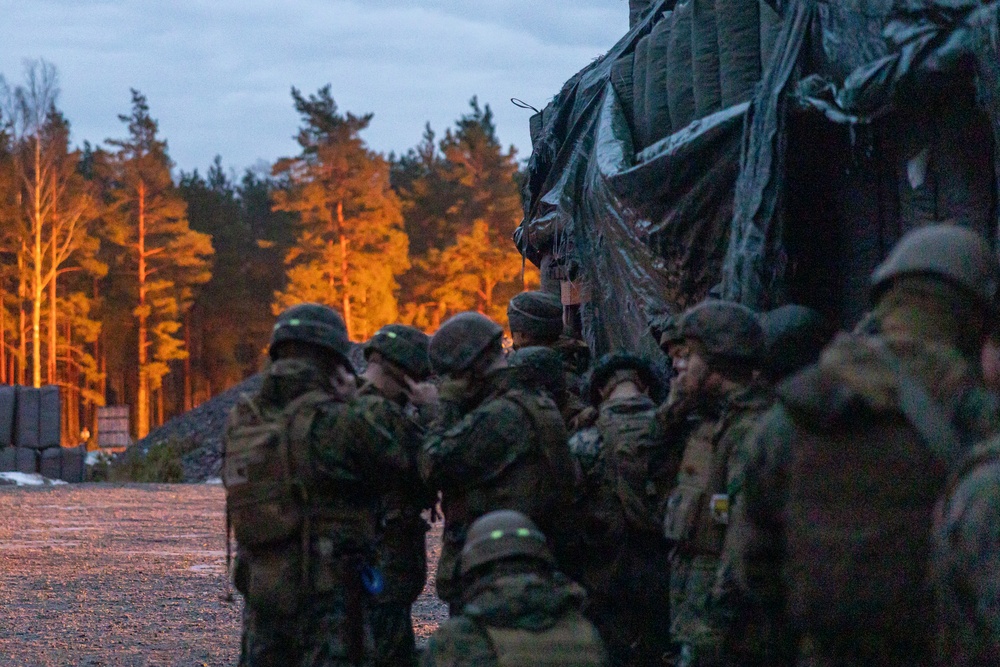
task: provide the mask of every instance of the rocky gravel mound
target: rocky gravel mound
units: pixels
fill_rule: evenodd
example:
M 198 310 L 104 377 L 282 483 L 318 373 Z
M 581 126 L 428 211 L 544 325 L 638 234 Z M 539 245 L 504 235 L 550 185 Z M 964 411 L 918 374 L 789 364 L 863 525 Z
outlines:
M 181 461 L 184 473 L 184 482 L 203 482 L 220 476 L 222 440 L 227 419 L 232 409 L 244 394 L 254 395 L 259 389 L 262 381 L 261 375 L 257 374 L 197 407 L 170 420 L 131 447 L 125 455 L 126 458 L 146 455 L 152 446 L 168 443 L 178 446 L 185 451 Z M 365 365 L 362 345 L 354 344 L 350 354 L 351 362 L 360 373 Z
M 125 457 L 145 456 L 154 445 L 171 443 L 184 448 L 192 448 L 181 459 L 185 482 L 200 482 L 220 476 L 222 439 L 229 414 L 242 395 L 256 393 L 261 385 L 261 375 L 257 374 L 190 411 L 171 419 L 128 450 Z

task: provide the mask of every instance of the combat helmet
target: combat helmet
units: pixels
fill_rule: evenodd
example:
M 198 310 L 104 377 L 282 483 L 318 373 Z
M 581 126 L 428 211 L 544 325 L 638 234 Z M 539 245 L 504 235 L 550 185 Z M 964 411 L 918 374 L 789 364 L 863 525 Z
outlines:
M 597 406 L 601 401 L 600 391 L 616 373 L 624 371 L 631 371 L 635 373 L 636 379 L 644 385 L 650 396 L 656 396 L 659 392 L 661 383 L 649 362 L 645 359 L 634 355 L 622 353 L 613 353 L 602 356 L 596 363 L 588 376 L 586 394 L 592 405 Z
M 759 361 L 764 344 L 764 334 L 757 314 L 747 307 L 734 302 L 719 300 L 706 300 L 684 312 L 677 323 L 675 335 L 679 338 L 691 338 L 701 342 L 710 356 L 728 361 L 755 362 Z
M 431 367 L 428 349 L 430 338 L 425 334 L 414 327 L 397 324 L 390 324 L 379 329 L 365 345 L 364 354 L 366 361 L 373 352 L 377 352 L 393 363 L 399 366 L 413 379 L 419 381 L 426 380 L 431 374 Z
M 329 350 L 344 359 L 348 359 L 351 346 L 344 321 L 338 312 L 324 305 L 313 303 L 303 303 L 288 308 L 279 315 L 273 328 L 269 344 L 269 355 L 275 360 L 278 345 L 283 342 L 294 341 L 312 344 Z
M 977 233 L 967 228 L 950 224 L 937 224 L 921 227 L 909 232 L 898 242 L 884 262 L 874 271 L 871 281 L 872 300 L 878 300 L 898 277 L 913 275 L 933 275 L 941 277 L 967 291 L 985 304 L 993 306 L 998 291 L 997 260 L 985 240 Z
M 546 390 L 556 398 L 563 396 L 567 389 L 562 355 L 551 348 L 540 346 L 528 346 L 515 351 L 508 356 L 508 365 L 521 380 L 533 387 L 539 387 Z
M 546 545 L 546 538 L 532 521 L 522 513 L 511 510 L 499 510 L 488 513 L 476 520 L 470 528 L 461 554 L 460 573 L 464 576 L 477 567 L 503 559 L 519 556 L 537 559 L 554 566 L 555 561 Z
M 539 291 L 529 291 L 518 294 L 509 301 L 507 310 L 509 325 L 512 332 L 522 332 L 542 341 L 553 341 L 559 338 L 563 331 L 563 308 L 560 298 L 547 292 Z
M 765 372 L 775 379 L 788 376 L 814 362 L 818 359 L 822 350 L 834 335 L 834 328 L 823 315 L 811 308 L 795 304 L 788 304 L 775 309 L 761 315 L 761 321 L 765 336 L 765 344 L 762 361 Z
M 485 350 L 503 337 L 503 328 L 482 314 L 470 311 L 457 314 L 445 322 L 431 338 L 429 346 L 430 361 L 434 371 L 441 376 L 467 370 Z

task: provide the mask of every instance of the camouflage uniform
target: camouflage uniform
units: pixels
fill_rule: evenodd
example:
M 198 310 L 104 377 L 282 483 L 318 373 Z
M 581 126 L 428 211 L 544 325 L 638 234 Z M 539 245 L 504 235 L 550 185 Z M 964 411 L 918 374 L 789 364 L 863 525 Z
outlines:
M 670 570 L 671 610 L 671 635 L 681 652 L 678 664 L 686 666 L 726 665 L 728 645 L 734 632 L 736 615 L 728 597 L 716 596 L 717 579 L 730 579 L 721 569 L 723 545 L 728 527 L 729 503 L 742 492 L 749 434 L 771 403 L 770 393 L 748 379 L 763 346 L 763 334 L 755 313 L 741 306 L 727 302 L 708 301 L 685 312 L 677 321 L 675 335 L 702 346 L 710 369 L 726 369 L 735 377 L 747 378 L 739 381 L 731 380 L 724 396 L 700 396 L 694 405 L 702 414 L 719 413 L 715 420 L 698 419 L 681 421 L 683 413 L 673 414 L 674 399 L 661 409 L 660 425 L 668 431 L 683 423 L 687 434 L 676 486 L 667 504 L 665 515 L 666 536 L 676 543 Z
M 564 421 L 551 397 L 535 385 L 524 383 L 520 369 L 507 367 L 500 343 L 504 329 L 479 313 L 463 312 L 449 319 L 432 337 L 429 349 L 433 369 L 444 378 L 441 401 L 452 406 L 441 413 L 459 415 L 458 423 L 437 425 L 425 440 L 420 459 L 421 474 L 431 488 L 441 490 L 445 524 L 442 550 L 437 573 L 437 594 L 456 610 L 460 602 L 461 587 L 458 578 L 458 559 L 470 524 L 483 514 L 502 508 L 520 510 L 543 526 L 555 546 L 559 546 L 568 527 L 563 526 L 571 499 L 573 473 Z
M 590 365 L 590 351 L 586 344 L 563 334 L 563 307 L 559 297 L 545 292 L 531 291 L 516 295 L 508 304 L 508 321 L 512 333 L 525 335 L 527 345 L 514 345 L 518 349 L 523 346 L 543 346 L 553 350 L 561 356 L 565 387 L 568 394 L 561 406 L 568 427 L 573 427 L 576 417 L 587 407 L 582 395 L 584 390 L 584 377 Z
M 490 511 L 503 508 L 518 510 L 532 518 L 557 542 L 566 531 L 555 524 L 566 517 L 572 481 L 572 469 L 563 421 L 552 399 L 520 382 L 513 368 L 493 371 L 480 389 L 483 398 L 456 424 L 443 432 L 433 433 L 426 439 L 421 457 L 421 471 L 429 486 L 442 490 L 442 509 L 445 516 L 443 543 L 436 581 L 438 596 L 453 605 L 459 603 L 460 591 L 456 568 L 467 530 L 472 521 Z M 546 423 L 539 423 L 525 408 L 530 409 Z
M 580 611 L 585 595 L 581 588 L 552 569 L 554 561 L 545 546 L 545 538 L 528 518 L 516 512 L 502 511 L 486 515 L 472 525 L 463 555 L 462 575 L 465 579 L 463 612 L 442 624 L 430 640 L 422 662 L 425 667 L 588 667 L 606 667 L 608 663 L 600 637 Z
M 684 485 L 689 478 L 717 477 L 702 502 L 694 534 L 687 540 L 678 543 L 675 557 L 671 562 L 671 634 L 682 650 L 681 665 L 723 665 L 737 615 L 726 596 L 719 595 L 717 587 L 720 581 L 729 582 L 730 576 L 722 564 L 721 554 L 728 524 L 725 507 L 709 507 L 720 496 L 726 496 L 725 503 L 732 503 L 740 496 L 746 479 L 746 463 L 749 457 L 749 435 L 772 402 L 770 394 L 761 387 L 753 385 L 736 388 L 723 399 L 719 417 L 715 422 L 704 422 L 691 433 L 688 452 L 700 448 L 689 446 L 709 433 L 706 423 L 711 425 L 711 462 L 687 458 L 682 461 L 677 483 Z M 705 463 L 714 470 L 704 468 Z
M 647 361 L 626 354 L 608 355 L 597 362 L 591 377 L 588 395 L 599 411 L 595 424 L 573 435 L 569 445 L 580 474 L 575 504 L 580 527 L 577 562 L 571 572 L 588 591 L 587 617 L 597 626 L 616 664 L 658 665 L 669 649 L 669 549 L 662 535 L 662 507 L 677 475 L 676 456 L 654 437 L 656 406 L 646 393 L 601 399 L 601 392 L 613 389 L 615 380 L 631 381 L 640 391 L 655 392 L 657 382 Z
M 272 359 L 256 397 L 247 397 L 233 409 L 226 429 L 223 471 L 227 494 L 227 519 L 237 536 L 237 556 L 233 571 L 235 588 L 245 597 L 241 667 L 345 667 L 349 665 L 370 665 L 372 639 L 366 616 L 369 601 L 362 578 L 374 563 L 379 494 L 384 491 L 382 480 L 407 474 L 413 467 L 405 452 L 353 405 L 334 397 L 331 376 L 336 371 L 344 379 L 349 345 L 343 320 L 331 309 L 315 304 L 301 304 L 281 313 L 272 334 L 270 350 Z
M 411 607 L 422 591 L 426 581 L 427 569 L 425 535 L 430 527 L 420 513 L 436 504 L 436 496 L 426 489 L 417 470 L 417 458 L 423 435 L 423 429 L 414 417 L 407 415 L 404 406 L 385 397 L 371 384 L 364 384 L 355 402 L 359 410 L 369 418 L 372 424 L 385 431 L 406 454 L 410 462 L 408 473 L 389 480 L 392 489 L 381 498 L 379 529 L 379 567 L 384 577 L 385 589 L 374 599 L 370 614 L 376 645 L 377 664 L 402 666 L 415 663 L 415 639 L 412 626 Z
M 274 577 L 289 576 L 297 583 L 303 565 L 300 543 L 283 543 L 264 548 L 238 547 L 235 575 L 236 588 L 245 596 L 241 667 L 296 665 L 312 667 L 350 665 L 348 645 L 362 636 L 366 655 L 370 655 L 372 637 L 361 611 L 348 612 L 361 594 L 358 568 L 373 564 L 380 480 L 406 473 L 410 469 L 406 454 L 352 406 L 332 400 L 318 407 L 309 436 L 317 487 L 309 490 L 315 515 L 308 539 L 308 587 L 299 594 L 298 612 L 276 614 L 267 603 L 257 604 L 256 589 L 268 586 Z M 281 360 L 271 364 L 255 402 L 260 410 L 277 412 L 306 391 L 326 386 L 317 368 L 295 360 Z M 236 425 L 241 418 L 238 407 L 230 421 Z M 363 608 L 369 601 L 360 599 Z
M 395 398 L 391 398 L 370 381 L 364 381 L 354 402 L 372 424 L 386 432 L 407 454 L 411 465 L 408 473 L 389 480 L 390 491 L 381 497 L 379 531 L 379 566 L 384 578 L 384 590 L 375 598 L 370 614 L 375 642 L 377 666 L 402 667 L 415 664 L 415 642 L 411 613 L 412 606 L 421 593 L 426 582 L 427 570 L 425 534 L 430 527 L 420 514 L 436 505 L 436 495 L 424 486 L 417 467 L 417 459 L 424 434 L 423 420 L 416 406 L 410 404 L 404 385 L 407 379 L 413 382 L 424 382 L 431 372 L 428 354 L 429 337 L 412 327 L 392 323 L 382 328 L 365 344 L 364 355 L 369 363 L 380 364 L 386 377 L 395 377 L 393 383 L 401 393 Z
M 725 551 L 740 585 L 741 616 L 754 619 L 744 636 L 745 659 L 765 664 L 836 665 L 844 664 L 935 665 L 935 611 L 927 574 L 930 556 L 928 540 L 935 500 L 945 484 L 948 465 L 961 456 L 962 448 L 996 430 L 997 401 L 981 388 L 974 357 L 981 342 L 985 308 L 995 293 L 995 265 L 986 244 L 966 232 L 932 226 L 907 235 L 873 277 L 876 308 L 858 333 L 838 336 L 817 363 L 778 387 L 779 404 L 766 416 L 753 440 L 743 494 L 737 498 Z M 812 557 L 809 547 L 822 541 L 824 558 Z M 812 510 L 818 502 L 826 502 L 827 511 Z
M 963 667 L 1000 664 L 1000 439 L 995 439 L 976 448 L 959 468 L 938 511 L 935 523 L 933 569 L 938 610 L 939 642 L 941 664 Z

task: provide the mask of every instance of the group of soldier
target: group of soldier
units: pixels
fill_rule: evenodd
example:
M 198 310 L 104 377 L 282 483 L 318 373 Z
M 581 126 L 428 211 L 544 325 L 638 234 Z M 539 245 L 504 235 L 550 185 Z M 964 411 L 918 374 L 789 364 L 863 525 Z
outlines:
M 1000 402 L 995 397 L 998 264 L 986 242 L 957 225 L 931 225 L 906 235 L 872 276 L 872 311 L 854 331 L 836 334 L 820 314 L 797 305 L 759 314 L 737 303 L 708 299 L 681 313 L 651 319 L 650 332 L 669 365 L 619 351 L 591 362 L 586 345 L 564 334 L 562 303 L 546 292 L 526 292 L 511 300 L 508 311 L 514 351 L 504 351 L 504 329 L 478 312 L 455 315 L 430 338 L 410 326 L 387 325 L 364 345 L 365 370 L 356 375 L 343 320 L 330 308 L 307 303 L 285 311 L 275 323 L 262 389 L 238 404 L 227 427 L 223 476 L 227 489 L 227 520 L 237 540 L 232 579 L 245 600 L 241 666 L 585 665 L 1000 665 L 1000 446 L 989 439 L 1000 430 Z M 435 590 L 451 611 L 422 652 L 416 652 L 410 612 L 426 581 L 425 533 L 439 510 L 445 519 Z

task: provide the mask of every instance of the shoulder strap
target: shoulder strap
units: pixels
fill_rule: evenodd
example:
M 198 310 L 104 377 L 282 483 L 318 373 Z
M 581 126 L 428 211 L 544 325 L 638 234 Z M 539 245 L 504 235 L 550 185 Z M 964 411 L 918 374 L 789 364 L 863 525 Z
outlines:
M 562 417 L 554 403 L 549 407 L 543 404 L 543 398 L 520 391 L 511 391 L 505 395 L 527 414 L 532 424 L 541 449 L 557 482 L 561 484 L 571 484 L 574 478 L 568 443 L 568 437 Z M 562 447 L 563 452 L 555 451 L 555 447 Z
M 991 440 L 974 448 L 959 459 L 953 470 L 942 498 L 950 498 L 964 478 L 970 473 L 981 466 L 1000 462 L 1000 440 Z
M 901 361 L 882 340 L 873 347 L 881 360 L 897 375 L 899 386 L 899 406 L 902 413 L 936 456 L 950 466 L 954 465 L 961 450 L 962 441 L 952 423 L 954 415 L 949 413 L 942 404 L 932 397 L 922 383 L 905 370 Z

